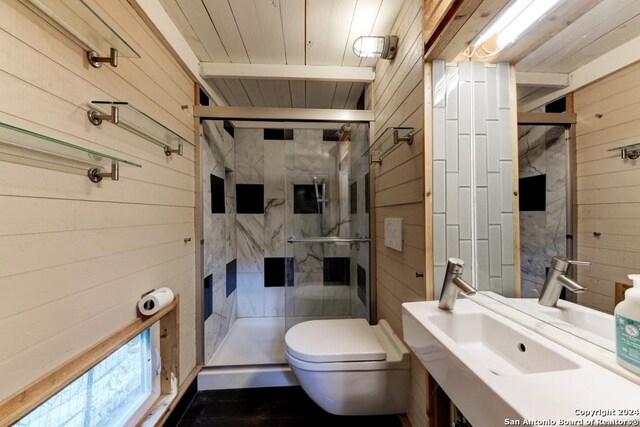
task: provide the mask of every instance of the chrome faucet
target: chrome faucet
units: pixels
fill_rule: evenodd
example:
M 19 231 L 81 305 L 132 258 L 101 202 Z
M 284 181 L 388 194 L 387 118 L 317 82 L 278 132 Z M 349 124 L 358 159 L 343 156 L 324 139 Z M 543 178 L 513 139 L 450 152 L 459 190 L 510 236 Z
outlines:
M 570 260 L 562 256 L 554 256 L 551 262 L 551 266 L 548 271 L 541 293 L 539 300 L 539 304 L 549 307 L 554 307 L 556 306 L 563 287 L 565 287 L 572 292 L 579 293 L 586 291 L 587 289 L 572 279 L 566 276 L 566 274 L 570 265 L 579 265 L 590 266 L 591 262 L 577 261 Z
M 441 309 L 449 311 L 453 311 L 455 306 L 456 300 L 461 290 L 466 295 L 472 295 L 476 293 L 476 290 L 469 284 L 460 277 L 464 268 L 464 261 L 457 258 L 449 258 L 446 272 L 442 289 L 438 306 Z

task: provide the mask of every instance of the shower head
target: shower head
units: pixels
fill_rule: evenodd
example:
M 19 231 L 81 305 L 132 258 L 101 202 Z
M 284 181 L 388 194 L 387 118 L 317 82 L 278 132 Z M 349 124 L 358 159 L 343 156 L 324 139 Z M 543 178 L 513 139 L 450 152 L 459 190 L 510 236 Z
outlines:
M 341 138 L 343 133 L 346 131 L 350 131 L 350 123 L 346 123 L 345 125 L 344 123 L 338 131 L 337 130 L 333 137 L 339 139 Z
M 318 178 L 319 177 L 315 176 L 313 178 L 314 189 L 315 189 L 316 200 L 320 200 L 321 198 L 318 183 Z

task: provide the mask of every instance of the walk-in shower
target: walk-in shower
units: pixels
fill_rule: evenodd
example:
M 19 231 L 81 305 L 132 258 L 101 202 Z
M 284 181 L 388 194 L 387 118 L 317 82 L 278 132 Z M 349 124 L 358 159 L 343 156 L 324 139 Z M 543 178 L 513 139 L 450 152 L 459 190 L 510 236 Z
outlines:
M 203 124 L 203 184 L 204 274 L 205 362 L 213 371 L 243 369 L 245 373 L 258 366 L 285 366 L 283 342 L 286 329 L 304 320 L 332 318 L 370 318 L 369 166 L 368 157 L 362 155 L 368 146 L 368 124 L 287 123 L 275 124 L 205 120 Z M 260 375 L 246 374 L 244 381 Z

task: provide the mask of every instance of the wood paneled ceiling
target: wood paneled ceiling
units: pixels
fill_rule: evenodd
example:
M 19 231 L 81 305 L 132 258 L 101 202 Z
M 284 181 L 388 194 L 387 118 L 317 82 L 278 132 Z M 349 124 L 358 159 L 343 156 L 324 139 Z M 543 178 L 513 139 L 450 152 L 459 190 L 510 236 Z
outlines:
M 621 45 L 635 38 L 640 37 L 640 1 L 634 0 L 601 0 L 591 6 L 578 18 L 565 24 L 562 28 L 545 41 L 531 49 L 516 64 L 517 71 L 525 72 L 570 73 L 576 70 Z M 518 89 L 518 97 L 521 103 L 542 96 L 546 93 L 553 92 L 553 89 L 524 87 Z M 583 7 L 583 1 L 573 0 L 574 7 Z
M 375 60 L 358 58 L 352 51 L 353 40 L 362 35 L 383 35 L 389 32 L 403 4 L 403 0 L 159 0 L 201 62 L 308 65 L 375 66 Z M 364 83 L 291 80 L 243 80 L 226 78 L 209 80 L 231 106 L 322 108 L 354 108 L 365 87 Z
M 517 41 L 497 54 L 484 59 L 472 58 L 486 62 L 507 62 L 515 64 L 520 77 L 523 73 L 538 74 L 532 81 L 539 80 L 540 85 L 518 86 L 518 97 L 523 106 L 532 107 L 539 100 L 549 101 L 558 91 L 558 86 L 542 87 L 545 80 L 545 73 L 555 73 L 555 75 L 546 74 L 550 81 L 560 81 L 564 75 L 569 85 L 572 78 L 568 75 L 589 67 L 590 63 L 624 44 L 640 37 L 640 0 L 561 0 L 555 7 L 521 35 Z M 441 0 L 438 4 L 444 5 L 453 12 L 445 14 L 443 6 L 440 15 L 449 20 L 440 33 L 426 34 L 426 60 L 441 59 L 452 61 L 468 60 L 461 53 L 474 39 L 499 13 L 502 8 L 509 4 L 510 0 L 466 0 L 459 2 L 452 0 Z M 629 57 L 627 62 L 632 63 L 634 54 L 640 61 L 640 54 L 629 52 L 621 54 Z

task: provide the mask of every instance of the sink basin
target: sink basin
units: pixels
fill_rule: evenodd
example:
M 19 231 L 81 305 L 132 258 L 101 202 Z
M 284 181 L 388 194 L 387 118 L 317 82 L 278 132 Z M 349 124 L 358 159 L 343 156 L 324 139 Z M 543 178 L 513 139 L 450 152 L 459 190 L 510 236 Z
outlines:
M 600 407 L 622 407 L 626 404 L 637 406 L 638 386 L 524 327 L 468 299 L 459 299 L 453 312 L 437 309 L 438 301 L 404 303 L 402 316 L 404 339 L 425 367 L 474 427 L 506 425 L 505 420 L 581 420 L 585 422 L 593 419 L 579 413 L 576 409 Z
M 537 342 L 530 339 L 530 337 L 485 313 L 461 313 L 457 315 L 441 316 L 435 316 L 431 319 L 432 323 L 457 344 L 460 349 L 471 354 L 493 374 L 503 376 L 515 376 L 579 368 L 579 366 L 571 361 Z

